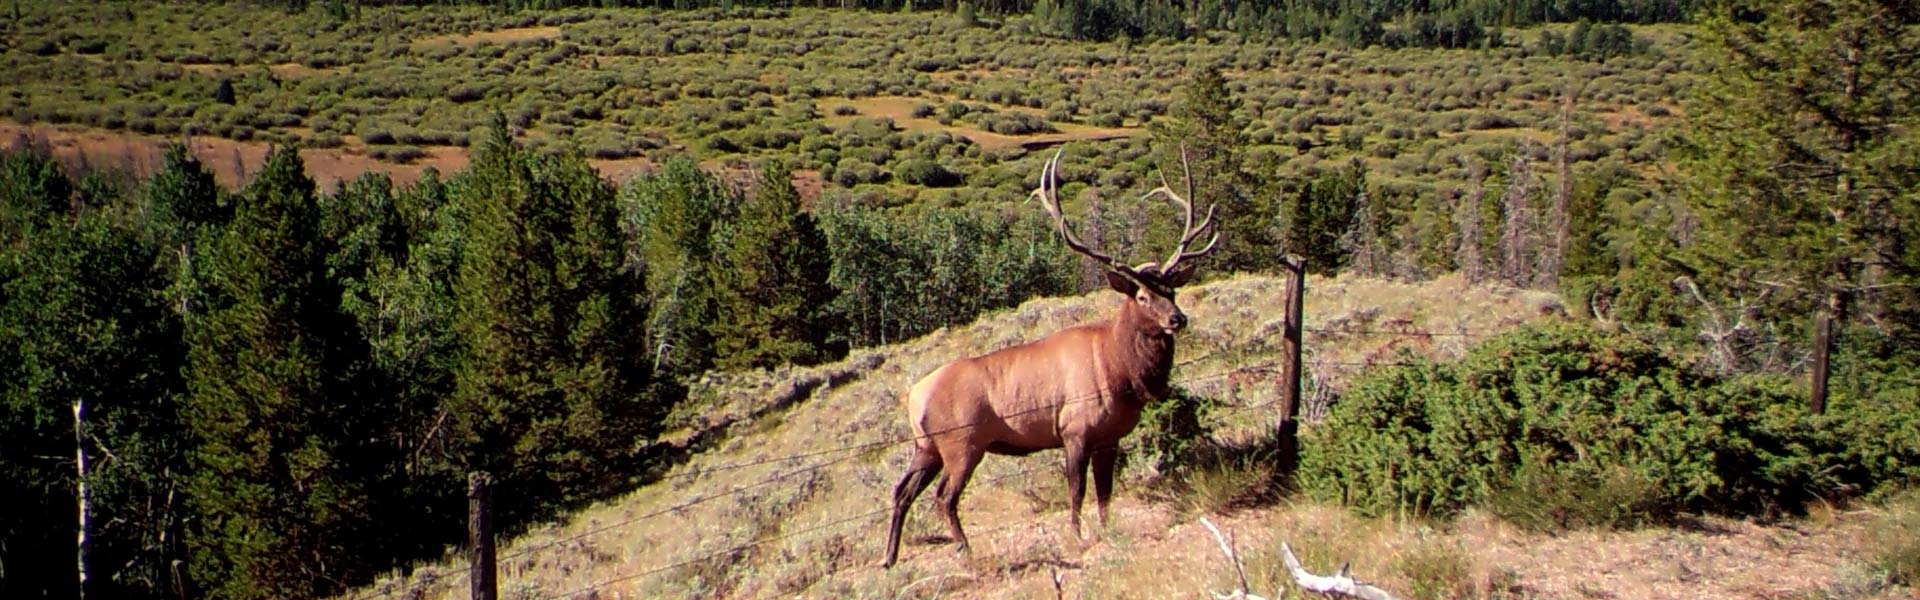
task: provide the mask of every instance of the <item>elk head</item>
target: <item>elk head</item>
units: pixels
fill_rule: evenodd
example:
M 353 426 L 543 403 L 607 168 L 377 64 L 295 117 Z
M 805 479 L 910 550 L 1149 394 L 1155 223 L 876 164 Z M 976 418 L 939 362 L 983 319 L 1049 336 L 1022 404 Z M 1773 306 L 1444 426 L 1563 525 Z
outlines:
M 1183 232 L 1173 251 L 1164 262 L 1148 262 L 1130 267 L 1111 257 L 1084 244 L 1067 223 L 1058 201 L 1058 162 L 1062 154 L 1059 150 L 1044 166 L 1039 187 L 1030 196 L 1039 199 L 1069 248 L 1107 267 L 1106 278 L 1111 288 L 1130 298 L 1122 313 L 1140 321 L 1142 329 L 1157 327 L 1162 334 L 1171 335 L 1186 326 L 1187 318 L 1175 302 L 1176 289 L 1186 284 L 1194 273 L 1194 263 L 1188 261 L 1212 252 L 1220 238 L 1216 227 L 1209 242 L 1199 250 L 1189 251 L 1188 247 L 1199 235 L 1211 226 L 1217 205 L 1211 205 L 1197 227 L 1194 222 L 1194 209 L 1187 197 L 1193 195 L 1192 175 L 1183 150 L 1182 162 L 1186 196 L 1176 193 L 1163 177 L 1162 185 L 1144 194 L 1142 201 L 1161 195 L 1179 207 L 1183 221 Z

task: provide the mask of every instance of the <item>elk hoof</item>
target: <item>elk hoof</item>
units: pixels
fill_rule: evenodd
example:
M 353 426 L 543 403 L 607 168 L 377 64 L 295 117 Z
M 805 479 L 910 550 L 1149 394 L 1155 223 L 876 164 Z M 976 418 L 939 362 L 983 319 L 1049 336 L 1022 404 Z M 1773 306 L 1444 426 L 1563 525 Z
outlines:
M 970 545 L 966 541 L 962 541 L 955 545 L 955 553 L 963 555 L 970 555 Z

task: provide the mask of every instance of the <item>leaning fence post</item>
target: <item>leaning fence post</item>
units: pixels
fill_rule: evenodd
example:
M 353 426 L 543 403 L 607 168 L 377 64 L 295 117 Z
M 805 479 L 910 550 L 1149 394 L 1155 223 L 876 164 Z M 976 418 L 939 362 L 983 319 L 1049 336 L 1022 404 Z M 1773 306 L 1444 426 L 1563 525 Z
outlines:
M 1299 256 L 1286 256 L 1281 261 L 1288 273 L 1281 367 L 1281 420 L 1278 433 L 1281 472 L 1290 480 L 1298 463 L 1298 419 L 1302 386 L 1303 310 L 1306 260 Z
M 468 479 L 470 571 L 469 576 L 471 599 L 476 600 L 497 600 L 496 563 L 492 523 L 491 478 L 486 472 L 472 472 Z

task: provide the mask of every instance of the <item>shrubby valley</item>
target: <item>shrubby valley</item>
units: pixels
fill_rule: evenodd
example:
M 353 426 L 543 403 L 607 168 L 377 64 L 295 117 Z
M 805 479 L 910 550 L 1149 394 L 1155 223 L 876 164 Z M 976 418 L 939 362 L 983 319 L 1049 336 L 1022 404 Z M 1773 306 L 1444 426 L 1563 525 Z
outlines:
M 223 598 L 461 595 L 469 472 L 493 474 L 508 595 L 937 597 L 927 580 L 960 571 L 962 597 L 1194 595 L 1234 573 L 1188 522 L 1211 514 L 1254 533 L 1246 555 L 1252 588 L 1275 598 L 1291 584 L 1273 551 L 1288 537 L 1319 572 L 1343 561 L 1406 598 L 1562 597 L 1575 593 L 1497 553 L 1512 539 L 1601 545 L 1647 531 L 1796 527 L 1843 559 L 1794 587 L 1709 588 L 1702 593 L 1835 598 L 1898 597 L 1920 582 L 1920 357 L 1914 350 L 1920 318 L 1920 7 L 1882 0 L 1588 1 L 1063 0 L 962 2 L 118 1 L 0 6 L 0 496 L 0 596 Z M 1073 535 L 976 543 L 972 563 L 911 541 L 904 569 L 881 573 L 862 511 L 881 506 L 905 461 L 893 451 L 905 387 L 942 362 L 1033 339 L 1111 311 L 1104 270 L 1070 251 L 1031 193 L 1058 152 L 1064 209 L 1085 239 L 1129 264 L 1155 259 L 1184 232 L 1172 206 L 1141 194 L 1164 184 L 1216 212 L 1221 242 L 1181 301 L 1194 316 L 1166 399 L 1128 439 L 1118 527 L 1103 541 L 1061 549 Z M 1063 522 L 1053 453 L 984 469 L 968 523 Z M 1307 271 L 1304 398 L 1297 451 L 1279 441 L 1273 417 L 1287 271 Z M 1165 589 L 1127 575 L 1176 554 L 1193 587 Z M 801 457 L 833 458 L 788 486 Z M 801 540 L 802 523 L 848 524 Z

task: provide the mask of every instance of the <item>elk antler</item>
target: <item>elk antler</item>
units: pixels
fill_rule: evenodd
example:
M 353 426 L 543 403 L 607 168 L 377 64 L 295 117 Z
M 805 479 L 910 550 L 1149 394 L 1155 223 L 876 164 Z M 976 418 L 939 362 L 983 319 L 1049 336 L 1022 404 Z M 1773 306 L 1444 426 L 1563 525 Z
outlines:
M 1057 165 L 1063 151 L 1056 151 L 1055 155 L 1045 164 L 1039 186 L 1029 196 L 1039 199 L 1045 209 L 1053 219 L 1057 228 L 1063 236 L 1066 243 L 1073 250 L 1104 264 L 1109 268 L 1118 271 L 1127 271 L 1124 267 L 1108 255 L 1092 249 L 1080 241 L 1065 220 L 1057 199 L 1058 184 L 1057 177 Z
M 1159 271 L 1164 274 L 1173 273 L 1175 267 L 1181 260 L 1200 257 L 1212 252 L 1219 239 L 1219 232 L 1216 228 L 1208 244 L 1198 251 L 1188 252 L 1187 248 L 1194 239 L 1211 225 L 1218 204 L 1210 205 L 1205 217 L 1197 228 L 1193 225 L 1193 206 L 1187 198 L 1194 195 L 1194 185 L 1185 147 L 1181 147 L 1181 156 L 1186 194 L 1186 198 L 1174 192 L 1162 173 L 1162 186 L 1150 191 L 1141 197 L 1144 200 L 1155 195 L 1164 195 L 1182 209 L 1183 221 L 1183 233 L 1180 240 L 1166 262 L 1160 266 Z

